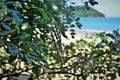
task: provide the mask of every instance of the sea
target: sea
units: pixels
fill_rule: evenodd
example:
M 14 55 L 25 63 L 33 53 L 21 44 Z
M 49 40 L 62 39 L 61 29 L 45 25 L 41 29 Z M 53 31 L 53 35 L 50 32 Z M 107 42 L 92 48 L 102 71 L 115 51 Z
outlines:
M 68 35 L 70 35 L 69 29 L 67 34 L 69 39 L 68 41 L 67 39 L 63 37 L 62 40 L 65 44 L 67 44 L 71 42 L 73 42 L 77 40 L 80 40 L 83 36 L 84 38 L 85 34 L 99 33 L 100 32 L 112 33 L 113 30 L 119 30 L 120 32 L 120 17 L 115 17 L 117 18 L 113 17 L 80 17 L 80 18 L 79 22 L 83 25 L 82 26 L 80 30 L 79 28 L 75 26 L 75 27 L 71 29 L 73 29 L 76 31 L 76 34 L 74 39 L 70 38 L 72 37 Z M 74 21 L 70 24 L 74 24 L 77 22 Z M 71 28 L 72 27 L 69 28 L 70 30 Z
M 81 29 L 86 30 L 93 30 L 106 31 L 111 31 L 116 30 L 120 28 L 120 17 L 80 17 L 80 20 L 78 21 L 80 21 L 82 25 Z

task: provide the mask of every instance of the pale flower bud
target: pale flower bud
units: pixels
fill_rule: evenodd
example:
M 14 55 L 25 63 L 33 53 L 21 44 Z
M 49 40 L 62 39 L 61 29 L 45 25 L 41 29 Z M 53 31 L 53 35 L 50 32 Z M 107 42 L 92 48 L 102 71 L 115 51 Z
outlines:
M 59 11 L 57 6 L 54 4 L 53 3 L 52 8 L 55 12 L 58 12 Z

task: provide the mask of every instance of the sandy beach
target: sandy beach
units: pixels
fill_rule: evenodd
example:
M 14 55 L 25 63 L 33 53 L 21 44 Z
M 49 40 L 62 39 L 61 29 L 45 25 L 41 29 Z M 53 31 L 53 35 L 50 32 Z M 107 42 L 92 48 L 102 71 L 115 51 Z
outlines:
M 85 38 L 86 35 L 90 35 L 94 33 L 106 32 L 107 33 L 113 33 L 109 31 L 106 31 L 94 30 L 80 29 L 76 29 L 75 32 L 76 34 L 74 40 L 72 37 L 71 39 L 70 31 L 66 32 L 66 33 L 68 37 L 68 39 L 67 39 L 62 36 L 62 43 L 67 44 L 72 43 L 70 42 L 75 42 L 77 40 L 81 40 L 79 39 Z

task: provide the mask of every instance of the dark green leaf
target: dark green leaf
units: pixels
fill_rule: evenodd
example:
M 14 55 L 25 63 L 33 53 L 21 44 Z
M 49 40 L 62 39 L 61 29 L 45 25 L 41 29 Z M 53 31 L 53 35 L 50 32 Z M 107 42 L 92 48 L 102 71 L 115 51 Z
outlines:
M 70 27 L 75 27 L 75 25 L 73 24 L 71 24 Z
M 32 71 L 38 78 L 39 76 L 40 71 L 38 67 L 34 67 L 33 66 Z
M 71 4 L 75 4 L 75 2 L 71 2 Z
M 33 56 L 29 53 L 25 53 L 25 55 L 24 55 L 28 62 L 31 63 L 33 61 L 31 60 L 39 61 L 43 62 L 47 64 L 47 61 L 46 60 L 42 58 L 40 59 L 35 56 Z
M 11 28 L 5 23 L 7 22 L 2 22 L 2 27 L 7 30 L 11 30 Z
M 99 76 L 100 79 L 102 80 L 104 77 L 103 76 Z
M 111 80 L 117 79 L 116 78 L 116 73 L 109 73 L 108 72 L 107 77 L 111 77 Z
M 81 20 L 80 19 L 80 17 L 78 17 L 74 20 L 77 21 Z
M 17 22 L 21 22 L 20 17 L 18 16 L 20 13 L 20 12 L 15 10 L 9 9 L 9 10 L 11 14 Z
M 26 59 L 29 63 L 32 63 L 31 59 L 31 55 L 28 54 L 30 53 L 25 53 L 25 55 L 24 55 Z
M 112 38 L 113 39 L 117 39 L 117 37 L 113 34 L 109 33 L 105 35 L 108 36 Z
M 0 32 L 0 35 L 5 36 L 5 35 L 16 34 L 16 30 L 14 29 L 15 30 L 5 31 Z
M 24 39 L 30 37 L 30 35 L 26 33 L 22 33 L 22 34 L 14 38 L 15 39 Z
M 51 55 L 55 60 L 60 61 L 59 57 L 60 56 L 54 53 L 51 53 Z
M 42 53 L 41 52 L 38 48 L 39 47 L 34 47 L 34 51 L 38 54 Z
M 12 63 L 16 58 L 18 56 L 14 56 L 10 55 L 8 62 L 8 63 Z
M 0 38 L 0 43 L 4 44 L 4 40 Z
M 71 32 L 75 32 L 75 30 L 74 29 L 70 29 Z
M 106 45 L 101 44 L 103 43 L 99 43 L 94 47 L 98 48 L 102 48 Z
M 62 36 L 66 38 L 67 40 L 68 38 L 64 31 L 62 31 Z
M 71 35 L 75 35 L 77 33 L 72 32 Z
M 40 42 L 32 42 L 26 41 L 26 44 L 30 46 L 39 46 L 40 44 Z
M 10 5 L 16 4 L 16 1 L 9 1 L 5 2 L 5 4 Z
M 74 35 L 71 36 L 74 40 L 75 36 Z
M 81 26 L 83 25 L 77 25 L 78 28 L 81 29 Z
M 99 3 L 93 0 L 91 0 L 89 1 L 92 6 L 93 6 L 97 4 Z
M 14 43 L 8 42 L 6 40 L 5 44 L 7 47 L 10 53 L 14 56 L 18 54 L 19 53 L 19 49 L 18 49 L 17 45 L 13 44 Z
M 80 22 L 76 22 L 77 27 L 80 29 L 81 29 L 82 25 Z
M 47 60 L 46 60 L 42 58 L 40 59 L 34 56 L 30 57 L 34 60 L 43 62 L 47 64 L 48 64 Z

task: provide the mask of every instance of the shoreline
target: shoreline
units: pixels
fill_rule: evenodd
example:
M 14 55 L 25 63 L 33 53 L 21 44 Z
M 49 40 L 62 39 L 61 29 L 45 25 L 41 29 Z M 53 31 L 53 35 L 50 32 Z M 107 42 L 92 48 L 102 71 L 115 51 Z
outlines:
M 83 29 L 75 29 L 75 34 L 76 32 L 75 38 L 71 38 L 70 31 L 67 31 L 66 34 L 68 37 L 68 39 L 67 39 L 62 36 L 62 43 L 66 44 L 66 45 L 72 42 L 75 42 L 77 40 L 81 40 L 79 39 L 85 38 L 86 35 L 90 35 L 94 33 L 106 32 L 107 33 L 112 33 L 112 31 L 107 31 L 97 30 Z
M 101 32 L 112 33 L 112 31 L 108 31 L 98 30 L 86 29 L 82 29 L 78 30 L 81 31 L 89 33 L 97 33 Z

